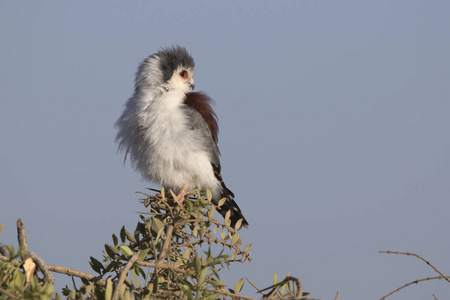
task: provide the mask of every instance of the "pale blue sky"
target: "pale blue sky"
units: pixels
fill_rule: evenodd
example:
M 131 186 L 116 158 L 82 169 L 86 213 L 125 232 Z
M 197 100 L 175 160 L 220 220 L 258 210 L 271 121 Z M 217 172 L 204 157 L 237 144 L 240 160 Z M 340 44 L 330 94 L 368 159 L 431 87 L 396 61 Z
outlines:
M 114 124 L 133 88 L 134 72 L 143 59 L 163 46 L 178 44 L 185 46 L 196 60 L 196 91 L 206 91 L 216 102 L 215 109 L 219 117 L 219 143 L 225 180 L 250 223 L 250 228 L 241 230 L 244 241 L 253 244 L 253 262 L 242 266 L 234 265 L 231 273 L 223 275 L 232 286 L 239 277 L 248 277 L 261 287 L 271 285 L 274 270 L 280 275 L 290 272 L 301 279 L 305 289 L 315 298 L 333 299 L 338 290 L 342 299 L 377 299 L 406 282 L 435 275 L 427 265 L 411 257 L 378 254 L 379 250 L 411 251 L 423 255 L 445 273 L 450 275 L 448 230 L 450 223 L 450 83 L 450 5 L 448 1 L 312 1 L 174 1 L 166 2 L 144 1 L 0 1 L 0 202 L 0 223 L 5 225 L 0 242 L 17 245 L 15 223 L 20 216 L 26 224 L 30 249 L 50 264 L 62 265 L 90 272 L 89 256 L 100 258 L 103 246 L 123 226 L 133 230 L 142 209 L 135 192 L 158 186 L 144 182 L 116 150 Z M 389 299 L 432 299 L 432 292 L 440 299 L 450 298 L 450 286 L 443 280 L 413 286 Z M 58 277 L 58 286 L 70 284 L 69 277 Z M 247 296 L 256 296 L 250 288 L 245 288 Z

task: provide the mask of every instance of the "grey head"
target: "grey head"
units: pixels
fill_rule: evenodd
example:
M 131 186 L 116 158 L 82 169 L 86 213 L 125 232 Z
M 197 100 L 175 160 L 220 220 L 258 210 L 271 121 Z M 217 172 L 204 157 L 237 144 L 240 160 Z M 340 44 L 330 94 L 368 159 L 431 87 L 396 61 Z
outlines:
M 193 69 L 195 68 L 194 60 L 184 47 L 176 45 L 174 46 L 163 48 L 156 53 L 151 55 L 141 63 L 136 74 L 135 90 L 141 90 L 149 87 L 152 88 L 160 86 L 168 81 L 173 75 L 176 70 L 180 68 Z

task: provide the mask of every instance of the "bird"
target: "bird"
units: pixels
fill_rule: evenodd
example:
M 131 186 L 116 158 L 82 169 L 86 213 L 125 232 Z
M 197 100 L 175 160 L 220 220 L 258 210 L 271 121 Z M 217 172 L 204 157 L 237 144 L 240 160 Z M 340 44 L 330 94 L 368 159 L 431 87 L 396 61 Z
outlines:
M 220 152 L 218 146 L 218 131 L 217 116 L 211 106 L 212 100 L 205 92 L 193 92 L 195 64 L 194 60 L 185 47 L 175 45 L 163 48 L 147 57 L 139 66 L 135 78 L 134 93 L 126 102 L 123 112 L 115 124 L 117 129 L 116 140 L 119 145 L 117 150 L 125 152 L 125 161 L 129 155 L 133 168 L 140 172 L 143 178 L 179 193 L 176 199 L 183 199 L 187 190 L 199 189 L 204 195 L 208 188 L 212 195 L 210 201 L 217 206 L 221 199 L 226 198 L 224 204 L 218 207 L 218 211 L 224 218 L 229 210 L 231 225 L 234 229 L 240 218 L 242 227 L 248 227 L 248 223 L 234 199 L 234 194 L 226 186 L 222 178 L 222 171 L 220 161 Z

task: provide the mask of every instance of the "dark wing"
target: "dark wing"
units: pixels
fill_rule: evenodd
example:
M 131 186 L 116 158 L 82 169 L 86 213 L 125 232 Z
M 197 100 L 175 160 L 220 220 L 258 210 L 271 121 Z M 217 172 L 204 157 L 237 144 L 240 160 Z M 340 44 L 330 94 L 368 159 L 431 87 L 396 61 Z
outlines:
M 185 112 L 192 130 L 198 131 L 202 139 L 202 144 L 205 148 L 205 151 L 210 154 L 211 164 L 213 168 L 215 177 L 220 183 L 222 188 L 221 195 L 217 198 L 210 199 L 214 204 L 218 204 L 218 201 L 223 198 L 226 198 L 227 200 L 218 211 L 224 217 L 228 211 L 231 211 L 230 219 L 231 221 L 231 226 L 234 227 L 239 219 L 243 219 L 242 224 L 244 227 L 248 227 L 248 223 L 243 216 L 240 209 L 234 200 L 234 195 L 226 186 L 222 178 L 222 172 L 220 162 L 220 152 L 217 145 L 217 132 L 218 134 L 217 118 L 210 105 L 211 100 L 205 93 L 188 93 L 185 100 Z

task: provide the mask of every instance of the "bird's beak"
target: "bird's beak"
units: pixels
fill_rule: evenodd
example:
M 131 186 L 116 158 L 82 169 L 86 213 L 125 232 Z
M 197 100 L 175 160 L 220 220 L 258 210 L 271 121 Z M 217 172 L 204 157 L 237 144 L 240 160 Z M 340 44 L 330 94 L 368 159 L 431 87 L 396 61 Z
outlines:
M 194 90 L 195 86 L 194 81 L 192 78 L 189 82 L 189 87 L 190 85 L 191 90 Z

